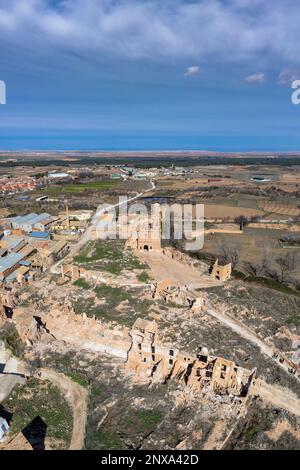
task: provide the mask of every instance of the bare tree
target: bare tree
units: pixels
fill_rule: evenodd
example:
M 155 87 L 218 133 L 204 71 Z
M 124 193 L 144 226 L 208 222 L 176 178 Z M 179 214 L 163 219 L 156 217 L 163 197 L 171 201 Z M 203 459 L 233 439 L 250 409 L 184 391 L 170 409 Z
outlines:
M 243 263 L 244 268 L 247 272 L 249 274 L 253 276 L 262 276 L 268 274 L 270 270 L 270 266 L 269 259 L 268 255 L 264 252 L 260 260 L 256 263 L 251 261 L 247 261 Z
M 246 261 L 244 263 L 243 261 L 243 266 L 246 273 L 252 276 L 259 276 L 260 268 L 259 264 L 253 263 L 255 262 Z
M 225 264 L 231 263 L 234 270 L 237 266 L 239 261 L 240 251 L 240 245 L 236 243 L 228 242 L 224 237 L 219 243 L 217 249 L 217 255 L 220 262 L 220 263 Z
M 281 256 L 276 259 L 276 262 L 279 267 L 279 274 L 278 278 L 279 282 L 283 283 L 288 281 L 289 279 L 289 274 L 295 271 L 296 267 L 297 258 L 297 254 L 294 252 L 289 251 L 286 255 Z

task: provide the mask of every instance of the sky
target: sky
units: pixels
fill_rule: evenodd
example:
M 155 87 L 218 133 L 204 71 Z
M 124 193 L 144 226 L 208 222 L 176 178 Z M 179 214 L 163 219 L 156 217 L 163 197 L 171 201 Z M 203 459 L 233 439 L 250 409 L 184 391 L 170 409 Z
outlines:
M 0 150 L 49 150 L 53 149 L 94 150 L 208 150 L 241 152 L 250 151 L 300 151 L 300 106 L 293 105 L 291 83 L 300 77 L 300 55 L 298 51 L 300 40 L 300 0 L 22 0 L 0 0 L 0 79 L 6 83 L 6 105 L 0 105 Z

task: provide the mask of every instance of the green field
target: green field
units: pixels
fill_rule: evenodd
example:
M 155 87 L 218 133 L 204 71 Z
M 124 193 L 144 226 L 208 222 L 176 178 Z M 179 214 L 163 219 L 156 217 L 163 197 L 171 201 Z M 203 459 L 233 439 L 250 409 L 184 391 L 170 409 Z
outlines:
M 73 418 L 72 411 L 69 405 L 65 400 L 58 388 L 48 381 L 41 381 L 34 378 L 30 378 L 25 385 L 18 385 L 11 394 L 9 399 L 2 403 L 3 407 L 13 414 L 13 423 L 11 429 L 11 436 L 19 433 L 35 419 L 38 417 L 45 423 L 46 429 L 46 436 L 51 443 L 51 448 L 56 449 L 68 449 L 71 439 L 73 424 Z
M 105 189 L 109 189 L 115 186 L 118 182 L 116 181 L 96 181 L 98 182 L 86 183 L 70 184 L 53 186 L 48 188 L 46 191 L 49 193 L 80 193 L 86 191 L 97 191 Z
M 85 245 L 78 256 L 74 257 L 74 261 L 79 264 L 83 264 L 86 269 L 97 270 L 102 270 L 118 276 L 123 270 L 143 270 L 147 269 L 147 266 L 139 261 L 137 257 L 133 255 L 131 251 L 125 250 L 124 246 L 125 244 L 123 240 L 98 240 L 96 241 L 90 242 Z M 146 282 L 145 274 L 143 276 L 140 282 Z

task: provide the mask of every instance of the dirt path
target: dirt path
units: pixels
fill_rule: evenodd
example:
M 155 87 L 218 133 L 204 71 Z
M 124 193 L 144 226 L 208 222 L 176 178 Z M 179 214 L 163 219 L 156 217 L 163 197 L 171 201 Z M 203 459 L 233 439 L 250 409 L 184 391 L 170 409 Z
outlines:
M 143 252 L 137 252 L 137 254 L 141 260 L 147 264 L 150 268 L 153 276 L 156 281 L 161 281 L 170 278 L 180 285 L 186 285 L 190 288 L 196 289 L 197 288 L 205 288 L 219 286 L 223 284 L 215 280 L 208 275 L 193 267 L 186 264 L 179 260 L 174 259 L 160 252 L 151 253 L 151 254 Z M 200 294 L 195 294 L 196 298 Z
M 249 341 L 260 349 L 261 352 L 266 355 L 279 367 L 283 369 L 286 373 L 290 374 L 289 370 L 291 366 L 286 362 L 280 362 L 279 359 L 274 357 L 275 350 L 264 341 L 257 336 L 252 330 L 245 325 L 239 321 L 220 311 L 210 307 L 207 309 L 207 313 L 212 316 L 225 325 L 231 329 L 245 339 Z M 296 379 L 295 380 L 299 381 L 299 379 L 296 375 L 292 375 Z M 193 294 L 197 297 L 196 293 Z
M 204 445 L 202 450 L 219 450 L 222 444 L 222 437 L 227 424 L 225 419 L 221 419 L 221 420 L 216 422 Z
M 58 373 L 52 370 L 46 369 L 42 369 L 38 371 L 40 372 L 39 378 L 43 380 L 49 380 L 60 389 L 71 406 L 73 413 L 73 426 L 71 442 L 68 450 L 79 450 L 83 449 L 86 425 L 88 394 L 88 390 L 82 387 L 61 373 Z
M 250 392 L 253 395 L 258 395 L 264 400 L 270 403 L 275 407 L 281 408 L 297 416 L 300 416 L 300 399 L 293 392 L 288 389 L 274 385 L 270 385 L 259 379 L 256 379 L 254 383 L 251 387 Z

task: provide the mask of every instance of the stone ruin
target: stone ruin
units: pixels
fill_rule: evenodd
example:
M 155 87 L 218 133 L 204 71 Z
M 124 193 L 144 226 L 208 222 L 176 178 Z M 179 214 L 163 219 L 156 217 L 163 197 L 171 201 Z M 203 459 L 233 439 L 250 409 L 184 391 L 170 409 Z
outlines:
M 140 383 L 163 383 L 171 379 L 176 380 L 195 390 L 200 390 L 207 386 L 219 394 L 226 393 L 241 396 L 246 395 L 255 371 L 251 372 L 238 366 L 232 361 L 209 355 L 207 350 L 199 347 L 199 352 L 195 355 L 180 351 L 175 347 L 167 345 L 161 343 L 158 336 L 158 327 L 156 322 L 143 319 L 137 319 L 131 329 L 124 327 L 117 327 L 101 322 L 95 318 L 89 318 L 85 315 L 77 315 L 70 306 L 57 304 L 52 306 L 50 311 L 46 312 L 42 309 L 35 315 L 30 314 L 26 308 L 16 307 L 14 315 L 14 321 L 21 339 L 29 345 L 39 340 L 45 335 L 49 339 L 63 341 L 77 347 L 114 356 L 125 360 L 125 372 L 133 377 L 134 381 Z M 194 308 L 201 310 L 206 307 L 205 298 L 199 298 L 194 304 Z
M 161 242 L 162 235 L 161 234 L 161 214 L 156 215 L 135 217 L 137 218 L 133 220 L 127 226 L 127 235 L 126 248 L 130 248 L 136 251 L 142 251 L 145 253 L 150 253 L 154 251 L 161 251 L 162 247 Z
M 4 319 L 8 318 L 12 318 L 14 310 L 17 306 L 19 302 L 18 294 L 11 289 L 7 290 L 8 289 L 2 289 L 0 292 L 0 317 L 4 318 Z
M 81 274 L 81 272 L 78 266 L 69 264 L 70 265 L 62 265 L 62 279 L 65 280 L 70 280 L 70 278 L 73 282 L 78 280 L 80 278 Z
M 167 303 L 173 303 L 185 307 L 191 308 L 193 313 L 200 313 L 205 311 L 208 305 L 207 294 L 203 292 L 198 296 L 200 297 L 195 298 L 195 294 L 193 294 L 187 286 L 182 286 L 177 283 L 171 278 L 167 278 L 159 282 L 151 287 L 152 295 L 153 299 L 157 300 L 161 300 Z
M 211 277 L 215 278 L 221 282 L 225 282 L 229 280 L 231 276 L 232 271 L 232 267 L 231 263 L 228 264 L 223 266 L 219 265 L 218 259 L 217 259 L 214 264 L 211 271 Z
M 218 357 L 210 356 L 205 348 L 199 348 L 199 352 L 194 356 L 179 350 L 173 347 L 160 344 L 158 337 L 157 322 L 138 319 L 134 324 L 130 332 L 132 342 L 125 367 L 126 373 L 132 376 L 135 382 L 146 383 L 160 383 L 165 382 L 171 378 L 181 382 L 195 390 L 201 390 L 205 387 L 209 387 L 215 392 L 219 394 L 230 394 L 238 396 L 246 396 L 256 371 L 249 371 L 236 365 L 234 362 Z

